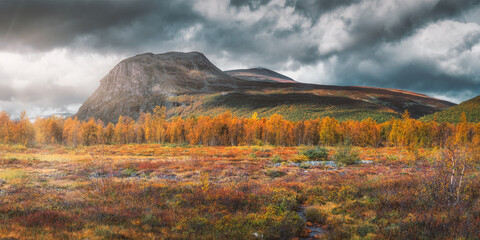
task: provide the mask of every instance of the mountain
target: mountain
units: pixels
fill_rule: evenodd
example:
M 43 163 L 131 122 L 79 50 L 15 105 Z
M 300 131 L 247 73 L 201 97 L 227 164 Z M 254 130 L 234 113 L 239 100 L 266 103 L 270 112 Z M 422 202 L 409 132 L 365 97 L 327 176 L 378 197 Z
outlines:
M 435 119 L 440 122 L 448 122 L 455 123 L 460 121 L 461 113 L 465 113 L 468 122 L 480 122 L 480 96 L 476 97 L 461 103 L 458 105 L 439 112 L 422 117 L 421 120 L 430 121 Z
M 290 120 L 308 119 L 326 116 L 331 116 L 341 120 L 350 119 L 360 120 L 370 117 L 378 121 L 385 121 L 399 116 L 407 109 L 416 118 L 455 106 L 452 103 L 428 97 L 424 95 L 406 91 L 391 89 L 344 86 L 332 86 L 301 83 L 268 69 L 259 68 L 227 71 L 223 72 L 210 62 L 202 53 L 196 52 L 185 53 L 175 52 L 169 52 L 162 54 L 146 53 L 123 60 L 118 64 L 101 80 L 98 88 L 80 108 L 76 116 L 83 120 L 93 117 L 106 122 L 116 122 L 120 115 L 137 119 L 142 112 L 152 111 L 157 105 L 166 107 L 168 116 L 213 115 L 228 111 L 239 117 L 249 117 L 256 111 L 261 118 L 280 113 Z
M 265 68 L 253 68 L 249 69 L 242 69 L 225 71 L 225 74 L 226 73 L 234 77 L 245 80 L 254 81 L 270 82 L 279 83 L 296 83 L 296 81 L 286 76 Z
M 235 89 L 239 81 L 219 69 L 208 60 L 203 54 L 196 52 L 189 53 L 169 52 L 164 54 L 156 54 L 148 53 L 139 55 L 123 60 L 110 71 L 100 82 L 100 86 L 87 100 L 80 108 L 77 114 L 77 118 L 84 119 L 92 117 L 107 121 L 114 121 L 121 115 L 130 116 L 138 119 L 140 112 L 152 110 L 155 106 L 160 105 L 171 107 L 175 105 L 166 99 L 183 93 L 229 91 Z

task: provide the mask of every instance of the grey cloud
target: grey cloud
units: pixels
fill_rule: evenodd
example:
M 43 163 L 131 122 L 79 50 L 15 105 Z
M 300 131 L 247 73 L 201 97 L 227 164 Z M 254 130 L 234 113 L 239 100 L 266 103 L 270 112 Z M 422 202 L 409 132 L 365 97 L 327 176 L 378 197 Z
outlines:
M 128 46 L 132 47 L 138 44 L 138 40 L 146 38 L 171 38 L 172 33 L 186 25 L 190 25 L 197 17 L 189 4 L 183 1 L 163 1 L 141 0 L 132 1 L 124 0 L 100 0 L 96 1 L 82 0 L 75 1 L 71 0 L 6 0 L 0 2 L 0 32 L 4 33 L 0 40 L 0 48 L 6 49 L 14 47 L 29 47 L 34 49 L 45 50 L 58 47 L 69 46 L 76 42 L 81 42 L 87 40 L 87 44 L 91 44 L 95 47 L 123 47 Z
M 84 101 L 87 93 L 83 89 L 75 87 L 67 86 L 59 86 L 55 84 L 33 84 L 23 88 L 17 89 L 10 88 L 11 93 L 10 95 L 10 99 L 2 99 L 5 100 L 13 100 L 24 103 L 34 102 L 39 105 L 45 107 L 55 107 L 55 108 L 77 103 Z
M 282 39 L 275 38 L 273 34 L 268 37 L 263 36 L 260 32 L 255 32 L 255 27 L 241 30 L 234 34 L 230 34 L 230 30 L 226 28 L 207 29 L 195 38 L 201 42 L 210 42 L 210 44 L 201 47 L 211 55 L 215 55 L 219 49 L 228 49 L 228 51 L 235 59 L 238 62 L 252 66 L 261 66 L 279 69 L 286 62 L 289 57 L 294 59 L 301 64 L 312 64 L 318 61 L 320 55 L 316 44 L 291 39 L 295 36 L 286 36 Z
M 344 0 L 286 0 L 286 6 L 294 8 L 296 13 L 306 17 L 311 20 L 312 28 L 322 16 L 330 14 L 335 10 L 342 7 L 351 7 L 358 8 L 354 17 L 342 17 L 345 27 L 344 31 L 348 34 L 350 41 L 344 44 L 341 49 L 335 49 L 316 55 L 314 60 L 305 61 L 302 54 L 296 55 L 284 54 L 293 58 L 304 64 L 312 64 L 319 60 L 326 59 L 332 56 L 342 54 L 353 54 L 358 50 L 375 48 L 380 44 L 387 42 L 396 42 L 410 36 L 420 28 L 430 23 L 443 19 L 454 17 L 479 5 L 480 0 L 440 0 L 434 5 L 429 8 L 423 8 L 419 7 L 401 11 L 402 3 L 398 2 L 398 11 L 377 16 L 377 11 L 385 11 L 377 8 L 389 3 L 388 1 Z M 240 36 L 241 32 L 248 32 L 250 36 L 255 36 L 256 33 L 266 31 L 273 28 L 274 22 L 263 22 L 260 28 L 245 27 L 236 28 L 229 33 L 231 38 L 235 38 Z M 236 7 L 241 6 L 257 6 L 249 8 L 253 12 L 258 11 L 260 7 L 268 3 L 270 1 L 246 0 L 230 0 L 231 4 Z M 303 29 L 294 28 L 274 31 L 272 33 L 280 43 L 285 38 L 296 36 Z M 248 44 L 260 45 L 253 37 L 243 43 L 247 51 L 254 47 Z M 360 9 L 362 4 L 370 4 L 366 9 Z M 302 46 L 298 46 L 302 52 Z M 322 45 L 321 41 L 316 44 Z M 315 39 L 305 39 L 310 41 Z M 306 49 L 311 49 L 309 45 Z
M 409 9 L 409 11 L 402 12 L 400 4 L 398 11 L 391 14 L 386 14 L 376 18 L 376 12 L 381 10 L 375 8 L 379 5 L 389 3 L 386 1 L 371 1 L 372 5 L 367 9 L 363 9 L 353 18 L 347 18 L 343 19 L 346 26 L 345 30 L 350 37 L 351 41 L 339 50 L 333 50 L 323 54 L 325 58 L 340 54 L 353 54 L 355 51 L 365 49 L 375 49 L 380 44 L 391 42 L 397 42 L 412 35 L 419 29 L 430 23 L 434 22 L 438 20 L 451 18 L 480 5 L 480 0 L 439 0 L 433 7 L 428 9 L 420 8 Z
M 296 25 L 288 29 L 274 29 L 277 19 L 261 17 L 259 21 L 251 26 L 241 22 L 235 23 L 220 21 L 203 16 L 193 9 L 195 1 L 113 0 L 98 0 L 94 1 L 84 0 L 5 0 L 0 2 L 0 32 L 4 33 L 0 40 L 0 49 L 25 48 L 29 49 L 46 50 L 58 47 L 83 47 L 100 51 L 121 51 L 134 54 L 141 51 L 164 50 L 172 45 L 167 42 L 175 39 L 180 31 L 198 24 L 203 27 L 203 31 L 193 38 L 194 42 L 177 42 L 177 46 L 202 46 L 207 49 L 215 48 L 229 52 L 266 55 L 276 55 L 272 58 L 259 58 L 264 60 L 275 61 L 266 63 L 275 65 L 290 57 L 304 64 L 313 64 L 317 61 L 339 54 L 350 54 L 358 49 L 367 48 L 386 41 L 396 41 L 410 35 L 417 29 L 432 21 L 456 15 L 478 4 L 480 0 L 441 0 L 431 9 L 413 9 L 405 13 L 387 14 L 384 18 L 395 19 L 395 24 L 389 26 L 385 25 L 386 19 L 371 18 L 378 9 L 365 9 L 354 19 L 344 18 L 347 25 L 346 31 L 351 40 L 339 50 L 334 50 L 320 54 L 315 51 L 313 56 L 306 57 L 303 53 L 312 50 L 321 43 L 315 41 L 314 36 L 305 36 L 294 42 L 300 53 L 290 52 L 282 52 L 264 46 L 276 45 L 283 48 L 290 44 L 292 39 L 299 38 L 302 31 L 315 31 L 311 29 L 303 29 Z M 355 6 L 367 0 L 286 0 L 286 7 L 293 7 L 296 13 L 309 18 L 314 25 L 320 17 L 340 7 Z M 252 14 L 260 14 L 259 9 L 269 4 L 271 0 L 229 0 L 233 8 L 248 6 Z M 264 39 L 257 37 L 266 31 L 272 37 Z M 385 4 L 385 1 L 378 1 L 377 4 Z
M 42 115 L 45 111 L 62 112 L 68 112 L 68 109 L 75 105 L 84 102 L 90 93 L 81 88 L 68 86 L 59 86 L 55 84 L 33 84 L 19 89 L 18 89 L 3 85 L 0 85 L 0 111 L 5 110 L 12 114 L 13 117 L 18 117 L 21 111 L 26 110 L 30 116 Z
M 411 34 L 412 32 L 430 22 L 436 21 L 440 19 L 450 18 L 456 16 L 477 6 L 480 4 L 480 0 L 439 0 L 435 6 L 427 11 L 420 9 L 410 12 L 401 17 L 401 20 L 398 25 L 393 26 L 393 28 L 389 29 L 383 29 L 382 32 L 386 39 L 391 40 L 398 41 L 400 37 Z
M 248 6 L 251 11 L 256 10 L 260 7 L 265 5 L 269 3 L 272 0 L 230 0 L 230 2 L 231 6 L 238 7 L 236 8 L 241 7 Z
M 0 84 L 0 101 L 10 101 L 13 96 L 13 89 L 9 86 L 5 84 Z
M 203 31 L 195 38 L 204 48 L 213 53 L 219 49 L 225 50 L 236 55 L 238 58 L 245 57 L 264 61 L 267 66 L 281 66 L 287 59 L 291 58 L 299 63 L 290 66 L 311 65 L 334 56 L 351 55 L 359 54 L 365 50 L 374 51 L 379 48 L 385 43 L 394 43 L 411 36 L 423 27 L 438 20 L 452 18 L 479 5 L 480 0 L 441 0 L 436 4 L 428 8 L 414 7 L 410 9 L 401 9 L 402 4 L 398 2 L 398 12 L 387 13 L 376 15 L 377 11 L 386 11 L 376 8 L 383 4 L 388 4 L 388 1 L 346 0 L 307 0 L 303 1 L 287 0 L 286 6 L 295 8 L 295 13 L 309 18 L 312 25 L 310 29 L 305 29 L 297 25 L 284 29 L 275 29 L 275 25 L 278 19 L 261 17 L 257 23 L 250 25 L 238 23 L 212 21 L 205 19 Z M 339 49 L 335 48 L 320 53 L 317 48 L 325 43 L 320 39 L 316 39 L 317 35 L 322 33 L 315 32 L 315 24 L 319 24 L 319 18 L 331 14 L 343 7 L 359 8 L 354 16 L 342 17 L 345 27 L 342 31 L 348 36 L 348 40 Z M 268 1 L 240 1 L 230 1 L 234 7 L 254 5 L 258 7 L 250 8 L 252 14 L 264 12 L 261 7 L 271 7 L 266 5 Z M 366 8 L 361 10 L 362 4 L 371 4 Z M 269 33 L 267 37 L 261 34 Z
M 295 11 L 307 17 L 311 20 L 312 24 L 314 24 L 322 14 L 343 6 L 348 6 L 352 4 L 360 2 L 362 0 L 289 0 L 286 2 L 286 6 L 291 6 L 295 8 Z
M 479 32 L 471 33 L 466 36 L 463 40 L 462 42 L 458 43 L 453 52 L 452 53 L 453 55 L 457 55 L 466 51 L 471 51 L 474 46 L 480 43 L 480 30 Z
M 431 62 L 423 60 L 413 60 L 403 63 L 393 61 L 387 57 L 381 55 L 369 54 L 364 53 L 363 55 L 357 55 L 354 57 L 344 57 L 338 61 L 343 62 L 330 67 L 337 78 L 337 83 L 341 85 L 349 85 L 372 86 L 388 88 L 401 89 L 417 92 L 441 95 L 447 96 L 458 101 L 462 101 L 477 96 L 480 89 L 480 81 L 476 81 L 470 76 L 466 74 L 462 74 L 456 75 L 447 73 Z M 359 65 L 363 60 L 368 60 L 374 62 L 377 66 L 373 74 L 367 73 L 361 70 Z

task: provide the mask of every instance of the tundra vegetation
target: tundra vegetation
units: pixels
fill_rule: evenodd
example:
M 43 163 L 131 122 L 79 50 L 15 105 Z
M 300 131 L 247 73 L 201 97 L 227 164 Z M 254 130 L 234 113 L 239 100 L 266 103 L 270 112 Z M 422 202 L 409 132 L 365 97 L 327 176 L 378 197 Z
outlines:
M 4 111 L 0 115 L 0 238 L 23 239 L 287 239 L 308 236 L 307 225 L 318 224 L 327 232 L 318 238 L 335 239 L 475 239 L 479 237 L 480 221 L 480 178 L 479 174 L 480 124 L 468 122 L 464 114 L 456 124 L 418 121 L 404 114 L 402 118 L 379 123 L 369 119 L 361 121 L 348 120 L 341 122 L 329 117 L 294 122 L 277 115 L 266 118 L 236 118 L 227 112 L 216 117 L 203 116 L 184 118 L 166 118 L 165 109 L 156 108 L 154 112 L 144 114 L 136 121 L 122 116 L 117 124 L 56 118 L 38 119 L 31 123 L 24 113 L 19 120 L 12 120 Z

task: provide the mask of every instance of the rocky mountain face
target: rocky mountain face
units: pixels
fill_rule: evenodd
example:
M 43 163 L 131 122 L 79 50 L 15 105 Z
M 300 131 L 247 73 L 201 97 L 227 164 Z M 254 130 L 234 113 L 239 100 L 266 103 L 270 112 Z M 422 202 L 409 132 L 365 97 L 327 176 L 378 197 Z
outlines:
M 201 53 L 195 52 L 186 53 L 170 52 L 162 54 L 156 54 L 148 53 L 139 55 L 123 60 L 117 65 L 102 79 L 99 87 L 80 108 L 76 116 L 80 119 L 97 118 L 107 121 L 115 121 L 121 115 L 137 118 L 142 111 L 150 111 L 157 105 L 169 107 L 176 105 L 166 99 L 181 94 L 204 92 L 229 91 L 235 89 L 241 80 L 233 78 L 216 67 Z
M 123 60 L 117 65 L 102 79 L 98 88 L 81 107 L 76 115 L 80 119 L 85 120 L 92 117 L 107 122 L 116 122 L 119 116 L 129 116 L 137 120 L 141 113 L 151 111 L 157 106 L 166 106 L 168 115 L 188 116 L 192 114 L 201 115 L 215 115 L 227 110 L 238 116 L 245 117 L 249 116 L 254 112 L 258 112 L 261 117 L 279 113 L 292 120 L 297 120 L 327 116 L 331 116 L 340 119 L 362 119 L 370 117 L 380 121 L 401 115 L 406 109 L 416 118 L 449 108 L 455 104 L 412 92 L 391 89 L 360 87 L 332 86 L 299 83 L 288 77 L 267 69 L 261 68 L 234 70 L 223 72 L 208 60 L 202 53 L 194 52 L 186 53 L 170 52 L 162 54 L 145 53 Z

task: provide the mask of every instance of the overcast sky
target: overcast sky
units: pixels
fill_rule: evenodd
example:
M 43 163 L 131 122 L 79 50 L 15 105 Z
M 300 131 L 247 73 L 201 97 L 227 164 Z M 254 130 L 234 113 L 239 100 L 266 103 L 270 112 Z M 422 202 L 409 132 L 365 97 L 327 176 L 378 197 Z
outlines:
M 75 113 L 78 108 L 99 85 L 99 80 L 123 58 L 146 52 L 161 53 L 169 51 L 201 51 L 223 71 L 238 68 L 265 67 L 287 75 L 301 82 L 340 85 L 355 85 L 394 88 L 409 90 L 452 101 L 459 102 L 480 94 L 480 0 L 229 0 L 58 0 L 0 0 L 0 108 L 16 116 L 24 109 L 31 116 L 67 111 Z

